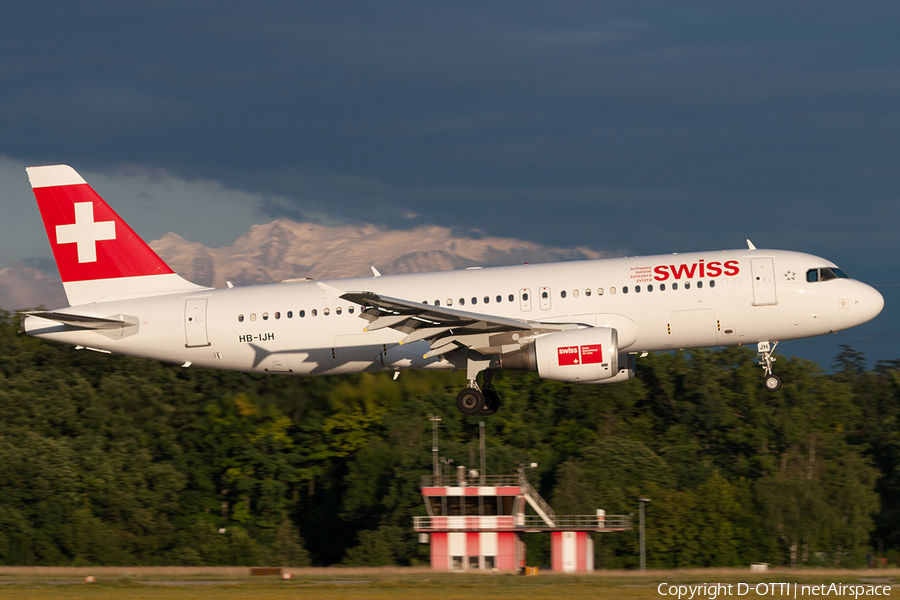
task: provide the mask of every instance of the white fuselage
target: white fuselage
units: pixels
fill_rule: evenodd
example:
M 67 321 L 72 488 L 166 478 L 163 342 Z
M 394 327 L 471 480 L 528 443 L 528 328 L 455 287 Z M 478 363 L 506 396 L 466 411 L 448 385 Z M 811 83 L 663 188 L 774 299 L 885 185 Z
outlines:
M 193 365 L 232 370 L 302 374 L 329 374 L 404 368 L 466 368 L 451 357 L 422 358 L 430 347 L 426 340 L 398 346 L 404 334 L 387 328 L 365 333 L 367 321 L 360 318 L 361 307 L 340 299 L 340 292 L 363 291 L 483 314 L 547 323 L 575 323 L 586 326 L 613 327 L 618 331 L 619 351 L 628 353 L 698 347 L 713 347 L 809 337 L 846 329 L 870 320 L 882 310 L 884 300 L 876 290 L 861 282 L 846 278 L 807 282 L 808 270 L 835 266 L 829 261 L 805 253 L 753 249 L 557 263 L 336 280 L 263 285 L 103 301 L 62 310 L 99 317 L 123 315 L 137 319 L 137 326 L 110 332 L 74 328 L 34 316 L 26 317 L 22 329 L 31 335 L 100 350 Z

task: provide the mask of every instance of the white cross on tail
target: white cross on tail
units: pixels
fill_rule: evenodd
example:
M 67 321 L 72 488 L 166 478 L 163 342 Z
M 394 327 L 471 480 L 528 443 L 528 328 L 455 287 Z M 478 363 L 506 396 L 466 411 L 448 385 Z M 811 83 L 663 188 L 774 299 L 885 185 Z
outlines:
M 115 221 L 94 222 L 93 202 L 79 202 L 74 204 L 75 214 L 75 224 L 56 225 L 57 244 L 76 243 L 79 263 L 85 263 L 96 262 L 97 258 L 96 251 L 96 243 L 99 241 L 116 239 Z

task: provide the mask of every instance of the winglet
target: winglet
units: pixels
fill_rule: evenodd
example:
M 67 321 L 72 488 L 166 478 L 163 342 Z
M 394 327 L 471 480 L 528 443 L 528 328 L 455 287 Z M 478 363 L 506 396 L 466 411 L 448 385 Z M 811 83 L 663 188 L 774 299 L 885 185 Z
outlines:
M 371 266 L 371 269 L 373 273 L 373 277 L 381 277 L 381 273 L 373 266 Z
M 751 250 L 755 250 L 757 249 L 755 245 L 749 240 L 751 239 L 746 239 L 746 241 L 748 245 L 748 249 Z

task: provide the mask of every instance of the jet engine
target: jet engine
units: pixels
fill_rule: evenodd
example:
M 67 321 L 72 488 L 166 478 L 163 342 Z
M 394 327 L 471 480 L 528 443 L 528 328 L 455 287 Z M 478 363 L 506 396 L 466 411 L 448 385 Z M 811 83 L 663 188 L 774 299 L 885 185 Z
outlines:
M 561 381 L 586 383 L 603 381 L 614 378 L 618 380 L 631 378 L 627 374 L 620 378 L 619 369 L 618 335 L 616 329 L 605 327 L 591 327 L 547 334 L 536 338 L 533 343 L 515 352 L 499 356 L 501 368 L 517 370 L 536 371 L 541 378 Z M 627 355 L 623 355 L 624 362 L 623 369 L 631 364 Z

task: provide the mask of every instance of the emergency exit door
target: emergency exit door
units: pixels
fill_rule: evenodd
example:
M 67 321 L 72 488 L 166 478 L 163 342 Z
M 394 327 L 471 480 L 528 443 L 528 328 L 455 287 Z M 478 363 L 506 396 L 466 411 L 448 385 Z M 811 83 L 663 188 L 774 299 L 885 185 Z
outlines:
M 184 319 L 186 339 L 185 347 L 201 347 L 211 345 L 208 339 L 206 313 L 207 309 L 207 299 L 190 299 L 186 301 Z
M 777 304 L 775 281 L 774 267 L 772 258 L 756 258 L 751 260 L 753 299 L 753 305 L 758 306 Z

